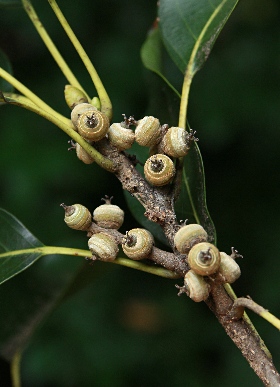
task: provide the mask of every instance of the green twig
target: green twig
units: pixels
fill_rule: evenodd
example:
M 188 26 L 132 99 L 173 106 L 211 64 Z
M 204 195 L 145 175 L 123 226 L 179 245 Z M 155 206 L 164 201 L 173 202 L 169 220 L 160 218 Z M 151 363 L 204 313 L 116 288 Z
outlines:
M 179 119 L 178 126 L 182 128 L 186 128 L 186 123 L 187 111 L 189 94 L 190 90 L 190 86 L 192 81 L 192 75 L 189 70 L 189 64 L 185 74 L 184 79 L 182 90 L 181 100 L 179 114 Z
M 107 115 L 110 120 L 112 119 L 112 105 L 109 97 L 94 67 L 85 51 L 75 35 L 57 4 L 55 0 L 48 0 L 55 14 L 76 50 L 85 66 L 90 76 L 97 91 L 101 104 L 101 111 Z
M 64 122 L 71 127 L 72 123 L 70 119 L 68 119 L 64 116 L 57 112 L 55 112 L 55 116 L 51 116 L 49 113 L 44 110 L 43 110 L 36 105 L 28 98 L 24 96 L 14 93 L 2 93 L 0 90 L 0 102 L 2 102 L 15 105 L 24 108 L 33 112 L 37 114 L 54 123 L 56 123 L 57 121 L 54 122 L 54 118 L 55 118 L 63 122 Z M 52 120 L 49 118 L 52 117 Z
M 65 61 L 55 45 L 48 34 L 38 16 L 29 0 L 22 0 L 22 5 L 23 3 L 24 8 L 41 38 L 57 64 L 68 81 L 72 86 L 76 87 L 80 90 L 87 96 L 88 100 L 91 100 L 87 94 Z
M 42 256 L 49 255 L 65 255 L 83 257 L 88 258 L 92 255 L 90 251 L 86 250 L 71 248 L 51 246 L 43 246 L 41 247 L 10 251 L 0 254 L 0 259 L 16 257 L 16 256 L 24 254 L 24 255 L 38 253 Z M 142 271 L 155 275 L 166 278 L 171 279 L 175 279 L 180 277 L 179 275 L 173 272 L 168 270 L 161 267 L 147 265 L 143 263 L 138 261 L 134 261 L 129 259 L 120 257 L 115 259 L 112 263 Z
M 11 364 L 11 368 L 10 370 L 12 383 L 12 387 L 21 387 L 20 370 L 20 364 L 21 360 L 22 352 L 21 350 L 18 350 L 13 357 Z

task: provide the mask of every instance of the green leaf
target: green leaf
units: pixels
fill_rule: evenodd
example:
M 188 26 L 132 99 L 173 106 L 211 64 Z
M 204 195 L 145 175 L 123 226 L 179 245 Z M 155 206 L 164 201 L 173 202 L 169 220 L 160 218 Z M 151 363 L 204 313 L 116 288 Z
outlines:
M 184 159 L 183 172 L 181 190 L 179 197 L 175 204 L 175 211 L 178 219 L 183 221 L 188 219 L 188 223 L 198 223 L 202 225 L 207 232 L 209 237 L 209 241 L 215 244 L 216 242 L 216 234 L 215 227 L 208 211 L 206 203 L 206 193 L 204 171 L 202 156 L 196 143 L 196 141 Z
M 37 326 L 58 303 L 60 302 L 65 291 L 71 283 L 81 263 L 80 259 L 74 258 L 64 257 L 56 255 L 50 255 L 36 262 L 41 256 L 46 255 L 45 246 L 25 228 L 23 224 L 11 214 L 0 208 L 0 255 L 0 278 L 2 284 L 0 288 L 0 303 L 1 307 L 0 322 L 0 355 L 10 362 L 14 355 L 28 340 Z M 42 252 L 29 252 L 25 249 L 42 249 Z M 65 253 L 71 253 L 70 249 L 66 249 Z M 64 249 L 58 248 L 62 253 Z M 21 250 L 23 254 L 19 254 Z
M 0 67 L 1 67 L 5 70 L 11 74 L 12 74 L 12 67 L 8 58 L 5 53 L 1 50 L 0 51 Z M 6 81 L 0 77 L 0 90 L 3 92 L 12 92 L 13 90 L 13 86 L 11 85 Z M 0 8 L 1 6 L 1 0 L 0 1 Z
M 237 4 L 238 0 L 165 0 L 160 0 L 159 9 L 159 24 L 164 44 L 171 57 L 183 74 L 187 70 L 191 77 L 200 69 L 208 57 L 218 35 Z
M 155 26 L 149 33 L 146 40 L 142 46 L 140 53 L 142 61 L 145 67 L 150 70 L 154 72 L 164 80 L 167 84 L 177 95 L 180 99 L 180 94 L 167 78 L 165 77 L 163 69 L 163 62 L 162 58 L 163 54 L 162 52 L 164 47 L 161 40 L 159 28 Z
M 21 250 L 45 246 L 27 230 L 22 223 L 11 214 L 3 209 L 0 209 L 0 254 L 11 252 L 15 250 Z M 34 253 L 32 252 L 28 253 L 23 250 L 22 254 L 14 256 L 12 254 L 2 258 L 0 258 L 0 284 L 6 281 L 27 268 L 40 258 L 43 254 L 39 252 Z
M 61 256 L 50 255 L 39 260 L 27 270 L 14 277 L 0 286 L 0 302 L 1 306 L 0 323 L 0 356 L 10 361 L 16 352 L 26 344 L 35 330 L 55 307 L 60 303 L 65 292 L 71 284 L 81 263 L 80 259 Z

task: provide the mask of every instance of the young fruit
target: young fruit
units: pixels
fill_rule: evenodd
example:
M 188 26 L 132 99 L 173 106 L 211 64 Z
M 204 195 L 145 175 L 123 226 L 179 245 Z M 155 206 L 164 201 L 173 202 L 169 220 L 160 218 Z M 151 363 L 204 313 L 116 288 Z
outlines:
M 175 235 L 174 240 L 174 242 L 175 246 L 180 253 L 185 254 L 191 249 L 191 247 L 198 243 L 207 241 L 207 233 L 201 225 L 197 224 L 189 224 L 183 226 L 179 229 Z
M 234 282 L 240 277 L 241 273 L 240 267 L 232 257 L 223 252 L 220 253 L 221 259 L 221 264 L 220 262 L 219 272 L 223 277 L 226 283 L 232 283 Z
M 119 229 L 123 223 L 124 219 L 124 212 L 119 206 L 111 204 L 111 199 L 113 199 L 106 196 L 103 200 L 105 201 L 105 204 L 101 205 L 94 210 L 93 215 L 93 219 L 97 224 L 98 226 L 109 229 Z
M 220 264 L 221 259 L 219 251 L 214 245 L 207 242 L 203 242 L 197 244 L 192 247 L 188 254 L 188 263 L 191 269 L 196 273 L 203 276 L 208 276 L 218 271 Z
M 161 154 L 156 154 L 148 158 L 144 166 L 144 174 L 147 181 L 151 184 L 155 186 L 162 186 L 167 184 L 171 181 L 175 174 L 176 170 L 172 160 L 168 156 Z
M 151 233 L 147 230 L 140 228 L 136 228 L 127 232 L 127 233 L 123 240 L 122 245 L 123 250 L 126 255 L 130 258 L 134 260 L 139 260 L 147 258 L 150 254 L 153 248 L 154 243 L 154 239 Z
M 209 295 L 210 287 L 203 277 L 192 270 L 191 270 L 186 273 L 186 274 L 184 278 L 184 284 L 187 291 L 188 296 L 195 302 L 199 302 L 203 301 L 207 299 Z
M 61 207 L 63 207 L 65 211 L 65 216 L 64 220 L 68 227 L 78 230 L 83 230 L 81 231 L 87 230 L 90 226 L 92 222 L 92 219 L 90 211 L 84 206 L 80 204 L 76 204 L 69 206 L 68 206 L 63 203 L 62 202 Z
M 137 126 L 135 132 L 135 139 L 138 144 L 142 146 L 145 146 L 150 147 L 157 143 L 158 142 L 160 138 L 161 130 L 160 123 L 158 119 L 152 116 L 145 116 L 145 117 L 137 122 Z
M 88 245 L 90 250 L 95 257 L 99 260 L 104 261 L 112 261 L 116 258 L 118 251 L 118 246 L 114 239 L 110 236 L 104 233 L 97 233 L 92 236 L 88 241 Z

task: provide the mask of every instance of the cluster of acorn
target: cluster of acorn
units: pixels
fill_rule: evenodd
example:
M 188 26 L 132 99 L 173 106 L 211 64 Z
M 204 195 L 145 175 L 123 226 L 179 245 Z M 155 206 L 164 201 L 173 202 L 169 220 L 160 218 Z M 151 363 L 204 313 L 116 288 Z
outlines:
M 135 140 L 140 146 L 157 147 L 157 153 L 148 158 L 144 166 L 144 174 L 147 181 L 154 186 L 162 186 L 168 184 L 174 176 L 176 171 L 173 161 L 170 157 L 176 158 L 185 156 L 189 151 L 191 142 L 195 140 L 193 131 L 189 133 L 182 128 L 178 127 L 172 127 L 168 128 L 168 125 L 161 125 L 158 119 L 152 116 L 147 116 L 142 119 L 137 121 L 132 117 L 127 118 L 124 116 L 124 122 L 110 124 L 108 117 L 90 103 L 79 103 L 72 108 L 71 119 L 74 127 L 82 137 L 92 145 L 106 136 L 111 144 L 121 151 L 130 149 Z M 92 158 L 79 144 L 75 144 L 76 150 L 78 158 L 88 165 L 94 162 Z M 129 127 L 135 126 L 135 132 Z
M 207 299 L 210 291 L 210 286 L 204 278 L 215 274 L 219 275 L 221 281 L 225 283 L 232 283 L 239 278 L 241 273 L 239 265 L 236 262 L 234 258 L 236 254 L 229 255 L 223 252 L 219 252 L 216 246 L 206 241 L 208 237 L 207 233 L 201 225 L 197 224 L 189 224 L 181 227 L 175 235 L 174 240 L 175 246 L 180 253 L 187 255 L 187 259 L 190 270 L 185 274 L 184 281 L 184 286 L 182 291 L 185 291 L 193 301 L 199 302 Z
M 210 290 L 210 286 L 204 278 L 218 273 L 221 281 L 229 283 L 233 283 L 241 274 L 239 266 L 235 261 L 234 257 L 220 251 L 212 244 L 207 241 L 208 236 L 203 227 L 198 224 L 189 224 L 181 227 L 175 235 L 174 242 L 176 249 L 181 253 L 186 255 L 188 264 L 191 269 L 185 274 L 184 281 L 184 291 L 196 302 L 200 302 L 208 298 Z M 106 229 L 113 229 L 118 230 L 123 223 L 124 217 L 124 212 L 116 205 L 111 204 L 111 199 L 105 197 L 105 204 L 101 205 L 94 210 L 93 217 L 88 209 L 82 205 L 76 204 L 71 206 L 61 205 L 65 211 L 65 221 L 68 226 L 74 229 L 88 231 L 93 221 L 98 226 L 104 228 L 104 232 L 99 232 L 92 235 L 87 242 L 94 259 L 98 259 L 102 261 L 113 261 L 116 257 L 119 250 L 117 241 L 114 237 L 106 233 Z M 151 255 L 154 244 L 154 239 L 151 233 L 147 230 L 140 228 L 136 228 L 127 232 L 122 241 L 122 247 L 123 251 L 130 259 L 139 260 L 147 258 Z
M 189 133 L 180 127 L 168 127 L 168 125 L 161 125 L 158 119 L 151 116 L 147 116 L 137 122 L 134 117 L 124 118 L 123 122 L 110 124 L 108 117 L 82 95 L 76 90 L 66 87 L 65 92 L 66 101 L 72 110 L 71 119 L 74 129 L 87 141 L 92 144 L 99 141 L 105 137 L 120 151 L 129 150 L 135 141 L 140 145 L 156 149 L 155 154 L 148 158 L 144 166 L 144 174 L 147 181 L 154 186 L 162 186 L 168 184 L 173 178 L 176 172 L 172 158 L 184 157 L 188 152 L 192 141 L 198 140 L 194 137 L 194 131 Z M 232 256 L 219 251 L 214 245 L 207 242 L 207 232 L 199 224 L 190 224 L 181 227 L 175 235 L 174 242 L 176 248 L 180 253 L 185 254 L 190 269 L 184 277 L 184 287 L 180 290 L 186 292 L 196 303 L 209 297 L 210 286 L 205 278 L 217 273 L 223 282 L 232 283 L 240 276 L 240 269 Z M 104 229 L 104 232 L 95 233 L 89 238 L 88 246 L 96 260 L 111 261 L 115 259 L 119 250 L 116 238 L 106 233 L 106 229 L 113 229 L 118 230 L 122 225 L 124 218 L 124 213 L 117 205 L 112 205 L 110 199 L 106 198 L 105 203 L 94 210 L 93 217 L 88 209 L 78 203 L 72 206 L 61 205 L 65 208 L 65 221 L 69 227 L 81 230 L 88 230 L 93 222 Z M 133 260 L 140 260 L 148 257 L 152 254 L 154 239 L 151 233 L 145 229 L 135 228 L 126 233 L 122 240 L 122 247 L 125 254 Z M 87 164 L 91 164 L 93 160 L 80 145 L 75 144 L 77 157 Z M 135 132 L 129 127 L 135 126 Z M 72 97 L 74 92 L 74 102 Z
M 124 212 L 119 206 L 111 204 L 111 200 L 107 196 L 105 199 L 105 204 L 98 206 L 93 212 L 93 218 L 91 215 L 90 211 L 84 206 L 80 204 L 75 204 L 71 206 L 66 206 L 65 204 L 61 204 L 65 211 L 65 216 L 64 220 L 69 227 L 77 230 L 88 231 L 93 221 L 98 226 L 104 228 L 104 232 L 99 232 L 94 234 L 89 238 L 88 243 L 89 248 L 95 258 L 102 261 L 113 261 L 116 257 L 119 250 L 118 245 L 115 238 L 106 233 L 106 229 L 113 229 L 118 230 L 124 222 Z M 140 260 L 148 257 L 152 250 L 154 243 L 154 238 L 150 232 L 141 228 L 136 228 L 127 232 L 122 241 L 122 247 L 125 254 L 130 258 L 134 260 Z

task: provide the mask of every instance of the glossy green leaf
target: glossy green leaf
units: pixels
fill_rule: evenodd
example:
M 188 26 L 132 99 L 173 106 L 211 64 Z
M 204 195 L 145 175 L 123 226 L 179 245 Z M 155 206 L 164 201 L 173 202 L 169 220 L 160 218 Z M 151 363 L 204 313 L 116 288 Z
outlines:
M 159 6 L 159 24 L 163 41 L 165 46 L 171 57 L 183 74 L 187 68 L 190 78 L 200 69 L 208 57 L 218 35 L 237 4 L 238 0 L 165 0 L 161 0 Z
M 158 27 L 154 27 L 149 33 L 146 39 L 141 48 L 140 52 L 142 61 L 145 67 L 150 70 L 154 72 L 163 79 L 166 83 L 177 95 L 180 99 L 180 94 L 167 78 L 164 74 L 163 65 L 163 60 L 162 58 L 163 54 L 162 52 L 164 47 L 163 46 L 162 41 L 160 36 L 160 32 Z
M 27 230 L 21 222 L 8 212 L 0 208 L 0 254 L 6 253 L 16 250 L 22 250 L 22 254 L 14 256 L 12 254 L 4 257 L 0 257 L 0 284 L 6 281 L 27 268 L 40 258 L 43 254 L 39 252 L 33 253 L 34 252 L 27 253 L 23 250 L 43 246 L 45 246 Z
M 12 74 L 12 67 L 8 58 L 5 53 L 1 50 L 0 51 L 0 67 L 1 67 L 5 70 L 11 74 Z M 12 92 L 13 90 L 13 86 L 11 85 L 6 81 L 0 77 L 0 90 L 3 92 Z M 0 2 L 0 6 L 1 8 L 1 4 Z
M 188 223 L 199 223 L 204 227 L 208 234 L 210 243 L 216 243 L 216 233 L 214 225 L 207 208 L 206 199 L 206 194 L 204 170 L 202 159 L 199 149 L 196 143 L 194 143 L 184 160 L 182 180 L 181 191 L 178 199 L 175 204 L 175 210 L 178 219 L 184 221 L 188 218 Z

